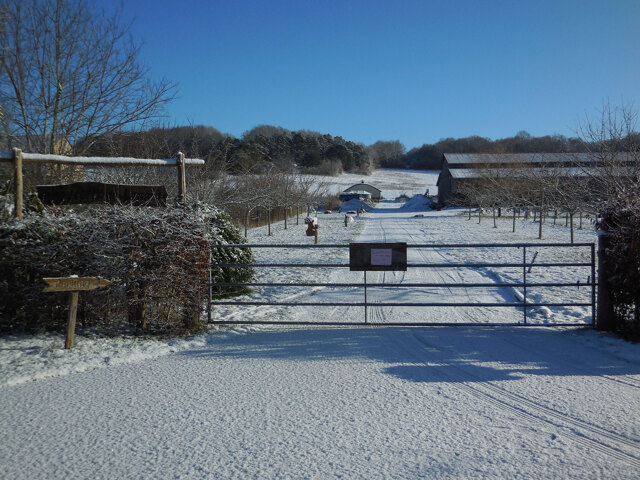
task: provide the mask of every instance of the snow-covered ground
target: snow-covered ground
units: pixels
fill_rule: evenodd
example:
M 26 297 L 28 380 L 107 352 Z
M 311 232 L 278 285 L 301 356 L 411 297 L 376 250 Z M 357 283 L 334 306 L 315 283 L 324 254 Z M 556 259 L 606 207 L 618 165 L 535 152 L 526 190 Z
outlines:
M 637 478 L 640 468 L 640 347 L 586 328 L 502 327 L 332 327 L 256 326 L 217 329 L 189 339 L 167 340 L 107 339 L 78 335 L 75 350 L 64 352 L 62 336 L 0 339 L 0 470 L 2 478 L 587 478 Z M 496 230 L 489 219 L 469 220 L 457 210 L 431 211 L 425 205 L 384 203 L 345 227 L 343 214 L 319 215 L 321 244 L 380 240 L 431 243 L 535 242 L 538 226 L 521 220 L 512 234 L 510 219 L 501 219 Z M 521 321 L 521 309 L 425 309 L 371 308 L 371 321 L 444 320 L 454 323 Z M 362 319 L 362 308 L 260 307 L 217 307 L 214 312 L 217 319 Z M 371 275 L 370 281 L 497 281 L 517 278 L 517 273 L 461 269 Z M 362 292 L 327 288 L 267 289 L 253 293 L 274 300 L 324 301 L 356 299 Z M 515 298 L 516 291 L 496 286 L 480 294 L 470 290 L 433 291 L 393 290 L 396 299 L 440 298 L 459 301 Z M 266 249 L 256 253 L 259 260 L 347 262 L 347 251 Z M 260 278 L 272 281 L 350 281 L 363 275 L 335 269 L 308 271 L 291 267 L 274 276 L 262 271 Z M 250 231 L 250 243 L 312 243 L 314 238 L 304 236 L 305 227 L 292 222 L 286 232 L 280 222 L 268 237 L 265 228 Z M 590 322 L 588 307 L 533 309 L 530 320 L 542 324 L 551 321 Z M 459 261 L 463 253 L 441 249 L 416 250 L 408 261 Z M 579 268 L 568 273 L 532 269 L 533 279 L 547 281 L 585 277 Z M 568 230 L 562 226 L 545 225 L 544 242 L 568 241 Z M 470 260 L 504 260 L 511 254 L 480 249 L 470 255 Z M 565 293 L 550 292 L 551 298 L 579 299 L 585 288 Z M 577 230 L 577 241 L 595 241 L 592 229 Z M 555 250 L 550 257 L 574 258 Z M 372 300 L 388 294 L 371 291 Z

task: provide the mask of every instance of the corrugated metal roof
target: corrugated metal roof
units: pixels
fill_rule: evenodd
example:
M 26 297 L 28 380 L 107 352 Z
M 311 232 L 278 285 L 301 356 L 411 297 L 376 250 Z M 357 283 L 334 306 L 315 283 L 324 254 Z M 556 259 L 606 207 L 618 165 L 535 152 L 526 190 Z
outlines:
M 491 164 L 590 164 L 599 163 L 603 160 L 599 155 L 590 153 L 519 153 L 497 154 L 466 154 L 444 153 L 446 163 L 453 167 L 457 166 Z M 633 159 L 637 160 L 637 156 L 633 157 L 630 153 L 618 153 L 616 159 L 620 161 L 629 161 Z
M 596 167 L 583 167 L 578 166 L 574 167 L 561 167 L 539 168 L 532 167 L 518 168 L 506 168 L 484 169 L 480 168 L 458 169 L 450 169 L 451 178 L 459 179 L 480 178 L 508 178 L 529 177 L 533 175 L 538 177 L 542 177 L 546 176 L 551 177 L 588 176 L 595 176 L 604 171 L 600 168 Z M 625 172 L 621 170 L 621 175 Z
M 380 189 L 370 184 L 369 184 L 362 182 L 353 185 L 344 190 L 345 192 L 350 191 L 352 191 L 349 189 L 365 186 L 365 185 L 371 187 L 379 192 L 383 192 Z

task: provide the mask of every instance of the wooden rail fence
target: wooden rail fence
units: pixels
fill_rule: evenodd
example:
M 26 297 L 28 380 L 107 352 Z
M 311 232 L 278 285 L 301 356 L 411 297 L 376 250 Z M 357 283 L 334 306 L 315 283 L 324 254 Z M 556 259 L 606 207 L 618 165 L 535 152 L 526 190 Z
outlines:
M 11 151 L 0 152 L 0 163 L 13 163 L 14 167 L 15 202 L 15 217 L 20 220 L 23 218 L 23 178 L 22 167 L 23 163 L 76 165 L 99 166 L 133 166 L 170 167 L 177 168 L 178 188 L 178 193 L 182 200 L 186 200 L 186 183 L 185 166 L 204 166 L 205 162 L 201 159 L 191 159 L 185 158 L 184 154 L 179 152 L 176 158 L 162 159 L 140 159 L 128 157 L 73 157 L 61 155 L 29 153 L 23 152 L 19 148 L 15 148 Z

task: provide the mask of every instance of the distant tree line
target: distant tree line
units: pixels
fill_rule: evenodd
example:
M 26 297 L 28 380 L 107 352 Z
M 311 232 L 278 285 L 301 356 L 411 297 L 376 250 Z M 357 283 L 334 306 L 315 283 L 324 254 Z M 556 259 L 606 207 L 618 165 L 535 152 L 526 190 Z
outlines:
M 368 174 L 375 168 L 406 168 L 422 170 L 435 170 L 441 168 L 442 153 L 582 153 L 592 150 L 582 138 L 557 135 L 534 137 L 525 131 L 518 132 L 515 136 L 494 140 L 478 136 L 459 138 L 444 138 L 433 144 L 426 144 L 407 152 L 400 140 L 378 141 L 368 146 L 339 137 L 307 130 L 291 131 L 281 127 L 266 125 L 260 125 L 244 133 L 239 139 L 209 126 L 156 127 L 141 131 L 120 132 L 103 136 L 95 142 L 88 153 L 98 155 L 109 155 L 158 158 L 173 156 L 178 150 L 190 157 L 200 157 L 224 167 L 230 173 L 263 171 L 271 165 L 282 171 L 296 170 L 303 173 L 337 175 L 343 172 L 354 172 Z
M 289 171 L 298 170 L 304 173 L 336 175 L 346 172 L 370 173 L 373 167 L 365 145 L 346 140 L 341 137 L 309 131 L 292 131 L 279 127 L 262 125 L 245 132 L 240 139 L 223 133 L 212 127 L 199 126 L 157 127 L 145 131 L 129 132 L 121 132 L 103 137 L 93 145 L 89 153 L 97 155 L 105 155 L 159 157 L 172 157 L 179 150 L 191 157 L 199 157 L 216 164 L 223 166 L 228 173 L 262 172 L 274 165 L 281 171 Z
M 426 144 L 421 147 L 410 150 L 404 157 L 404 164 L 405 168 L 432 170 L 441 168 L 442 154 L 449 153 L 580 153 L 589 151 L 583 139 L 575 137 L 566 137 L 558 134 L 538 137 L 534 137 L 525 131 L 520 131 L 515 136 L 494 140 L 478 136 L 473 136 L 462 138 L 444 138 L 433 144 Z

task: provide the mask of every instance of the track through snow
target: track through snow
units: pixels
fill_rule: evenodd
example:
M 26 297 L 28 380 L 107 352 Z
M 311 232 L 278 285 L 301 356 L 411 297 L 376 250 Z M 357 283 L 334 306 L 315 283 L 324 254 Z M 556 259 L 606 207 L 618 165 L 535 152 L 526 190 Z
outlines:
M 115 365 L 107 359 L 91 370 L 21 383 L 8 381 L 14 373 L 5 364 L 0 371 L 0 477 L 10 479 L 179 479 L 224 478 L 252 479 L 517 478 L 638 478 L 640 471 L 640 363 L 639 347 L 585 328 L 453 327 L 412 328 L 375 326 L 366 328 L 268 326 L 213 331 L 195 338 L 175 352 Z M 472 224 L 461 217 L 427 212 L 423 218 L 381 209 L 345 229 L 334 215 L 321 218 L 321 240 L 331 242 L 387 240 L 425 243 L 429 241 L 480 240 L 489 226 Z M 490 322 L 521 313 L 510 309 L 432 309 L 371 307 L 372 322 L 445 318 L 459 322 Z M 243 309 L 217 308 L 218 317 L 238 319 L 248 315 L 266 319 L 334 318 L 361 319 L 363 309 L 332 307 L 324 309 L 270 307 Z M 487 281 L 486 272 L 445 269 L 371 274 L 371 281 L 416 282 Z M 257 293 L 271 298 L 329 299 L 332 294 L 353 300 L 362 293 L 327 289 L 270 292 L 269 288 Z M 381 301 L 400 294 L 403 300 L 432 295 L 457 300 L 475 298 L 476 291 L 448 290 L 392 293 L 372 290 L 371 299 Z M 451 260 L 449 251 L 422 250 L 412 262 Z M 513 294 L 509 289 L 495 287 L 483 291 L 486 298 L 500 299 Z M 29 348 L 15 341 L 0 340 L 0 358 L 9 351 Z M 252 241 L 283 242 L 281 229 L 271 238 L 254 231 Z M 552 313 L 586 319 L 587 312 L 577 309 Z M 278 252 L 261 252 L 260 261 L 270 261 Z M 350 272 L 326 272 L 351 282 Z M 289 278 L 308 279 L 308 273 L 292 271 Z M 77 353 L 60 351 L 46 363 Z M 303 236 L 302 225 L 285 233 Z M 26 368 L 26 359 L 15 361 L 14 369 Z M 88 339 L 78 336 L 78 350 Z
M 247 333 L 210 334 L 202 347 L 146 361 L 2 388 L 0 419 L 4 434 L 0 449 L 2 478 L 363 478 L 636 478 L 640 467 L 640 393 L 636 387 L 611 381 L 618 376 L 640 380 L 640 361 L 619 356 L 629 345 L 588 330 L 496 327 L 489 330 L 472 327 L 407 328 L 395 327 L 345 328 L 270 328 Z M 521 349 L 522 345 L 542 346 L 559 354 L 548 359 L 544 349 L 537 353 Z

